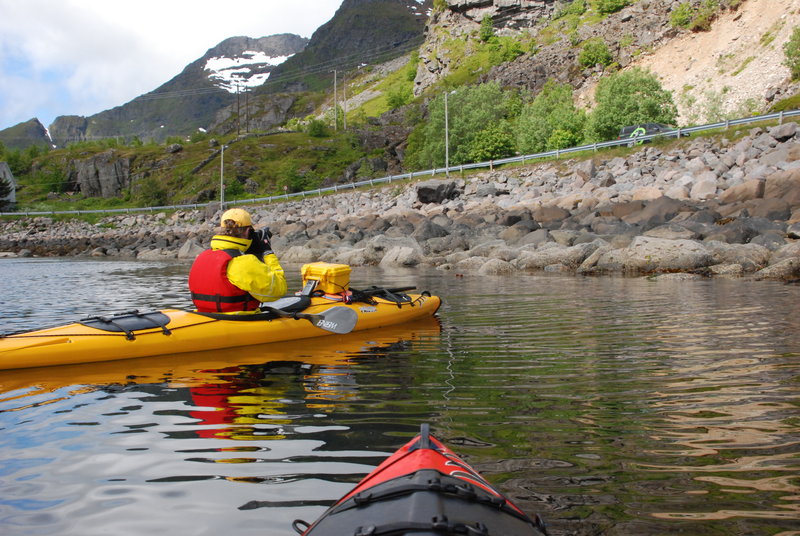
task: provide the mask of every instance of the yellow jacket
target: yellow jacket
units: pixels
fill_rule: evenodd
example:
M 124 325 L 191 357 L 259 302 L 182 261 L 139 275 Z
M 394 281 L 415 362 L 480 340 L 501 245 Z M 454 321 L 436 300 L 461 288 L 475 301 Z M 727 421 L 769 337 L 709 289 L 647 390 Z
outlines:
M 284 270 L 275 254 L 271 253 L 264 256 L 262 260 L 252 254 L 242 255 L 232 258 L 228 264 L 227 271 L 228 280 L 237 287 L 248 292 L 257 300 L 263 302 L 272 301 L 284 296 L 287 291 L 287 285 Z M 252 241 L 245 238 L 239 238 L 223 235 L 215 235 L 211 241 L 211 250 L 230 249 L 237 249 L 243 252 L 247 250 Z

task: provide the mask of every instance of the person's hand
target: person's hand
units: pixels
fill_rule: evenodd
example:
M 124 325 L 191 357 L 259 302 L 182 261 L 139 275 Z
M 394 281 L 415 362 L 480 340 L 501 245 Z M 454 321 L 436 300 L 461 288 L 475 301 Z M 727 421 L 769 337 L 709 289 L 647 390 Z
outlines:
M 250 247 L 244 252 L 247 254 L 252 254 L 260 258 L 273 253 L 269 239 L 272 235 L 268 228 L 260 230 L 251 230 L 250 237 L 252 241 Z

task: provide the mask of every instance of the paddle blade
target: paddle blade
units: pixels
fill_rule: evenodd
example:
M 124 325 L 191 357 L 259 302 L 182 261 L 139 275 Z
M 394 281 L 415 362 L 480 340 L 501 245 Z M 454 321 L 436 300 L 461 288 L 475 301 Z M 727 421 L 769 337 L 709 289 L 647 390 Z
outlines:
M 338 334 L 345 334 L 350 332 L 354 329 L 358 319 L 357 313 L 350 308 L 339 306 L 331 308 L 320 314 L 308 315 L 315 317 L 311 321 L 318 328 Z

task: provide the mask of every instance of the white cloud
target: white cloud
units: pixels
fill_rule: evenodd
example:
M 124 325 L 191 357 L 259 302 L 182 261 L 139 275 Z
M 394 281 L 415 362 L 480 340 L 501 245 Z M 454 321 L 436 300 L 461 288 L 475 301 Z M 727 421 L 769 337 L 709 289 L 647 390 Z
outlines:
M 294 33 L 306 37 L 332 17 L 342 0 L 229 0 L 223 3 L 209 0 L 60 0 L 0 0 L 0 130 L 36 116 L 47 126 L 58 115 L 89 115 L 124 103 L 163 84 L 224 39 L 236 36 L 259 37 L 281 33 Z

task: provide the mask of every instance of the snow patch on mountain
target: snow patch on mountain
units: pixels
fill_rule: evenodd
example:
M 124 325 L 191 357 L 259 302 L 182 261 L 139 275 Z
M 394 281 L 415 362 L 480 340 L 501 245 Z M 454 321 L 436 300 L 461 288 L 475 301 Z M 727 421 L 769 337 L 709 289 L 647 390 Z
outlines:
M 272 68 L 285 62 L 292 55 L 280 56 L 270 56 L 263 52 L 246 51 L 237 57 L 212 57 L 207 60 L 204 69 L 211 72 L 207 76 L 216 86 L 224 89 L 231 93 L 261 86 L 268 80 Z
M 408 6 L 414 16 L 430 16 L 432 10 L 428 8 L 427 13 L 423 8 L 426 0 L 412 0 L 414 1 Z M 416 5 L 413 4 L 416 3 Z

